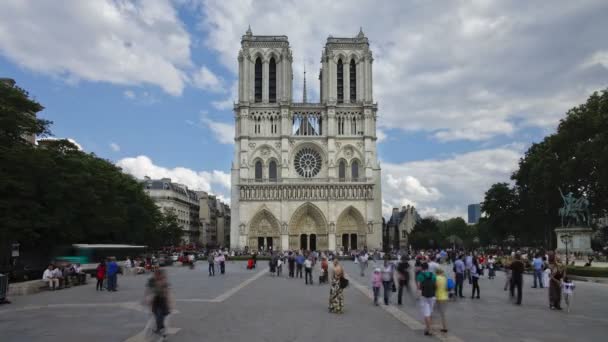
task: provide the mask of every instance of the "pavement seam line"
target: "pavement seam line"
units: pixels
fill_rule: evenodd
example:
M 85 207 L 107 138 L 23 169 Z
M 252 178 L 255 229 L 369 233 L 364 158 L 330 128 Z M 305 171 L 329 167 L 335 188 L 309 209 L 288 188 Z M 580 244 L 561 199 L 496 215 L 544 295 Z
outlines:
M 248 285 L 268 272 L 267 270 L 262 270 L 256 274 L 252 277 L 246 280 L 240 284 L 230 289 L 224 293 L 215 298 L 211 300 L 209 300 L 209 302 L 220 303 L 226 300 Z
M 381 308 L 403 324 L 409 328 L 414 331 L 420 331 L 425 329 L 424 325 L 406 313 L 393 306 L 382 305 Z M 368 288 L 362 285 L 351 277 L 349 277 L 349 281 L 365 296 L 373 301 L 373 296 L 370 292 Z M 463 340 L 453 335 L 439 334 L 433 334 L 433 338 L 434 337 L 442 341 L 449 342 L 464 342 Z M 346 277 L 349 275 L 345 273 Z

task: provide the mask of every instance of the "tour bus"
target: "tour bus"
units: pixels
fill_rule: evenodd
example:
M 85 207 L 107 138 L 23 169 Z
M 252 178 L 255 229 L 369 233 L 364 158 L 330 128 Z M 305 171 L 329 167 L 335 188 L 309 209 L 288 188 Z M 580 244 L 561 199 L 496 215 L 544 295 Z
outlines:
M 75 264 L 76 263 L 81 264 L 84 271 L 95 268 L 98 263 L 108 257 L 115 257 L 117 261 L 124 261 L 128 255 L 132 258 L 142 256 L 146 253 L 147 246 L 139 245 L 109 244 L 74 244 L 68 247 L 59 248 L 54 254 L 54 262 L 59 263 L 63 262 Z

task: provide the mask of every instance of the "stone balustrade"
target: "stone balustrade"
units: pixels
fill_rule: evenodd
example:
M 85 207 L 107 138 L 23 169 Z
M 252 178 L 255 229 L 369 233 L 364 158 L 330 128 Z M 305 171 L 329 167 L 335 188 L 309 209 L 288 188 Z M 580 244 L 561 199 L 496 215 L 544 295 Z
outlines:
M 239 186 L 241 200 L 258 200 L 263 201 L 274 200 L 278 201 L 283 200 L 304 200 L 308 201 L 313 200 L 373 200 L 373 184 L 331 184 L 317 185 L 269 184 L 248 184 Z

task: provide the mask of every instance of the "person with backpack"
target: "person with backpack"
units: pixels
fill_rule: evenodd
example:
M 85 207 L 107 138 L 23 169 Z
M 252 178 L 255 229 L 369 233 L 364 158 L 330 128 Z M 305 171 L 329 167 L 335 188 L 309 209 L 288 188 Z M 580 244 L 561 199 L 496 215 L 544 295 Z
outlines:
M 436 285 L 436 277 L 434 273 L 428 271 L 428 263 L 423 263 L 421 266 L 421 272 L 417 275 L 416 280 L 419 293 L 419 305 L 426 327 L 424 335 L 431 336 L 431 317 L 435 301 Z

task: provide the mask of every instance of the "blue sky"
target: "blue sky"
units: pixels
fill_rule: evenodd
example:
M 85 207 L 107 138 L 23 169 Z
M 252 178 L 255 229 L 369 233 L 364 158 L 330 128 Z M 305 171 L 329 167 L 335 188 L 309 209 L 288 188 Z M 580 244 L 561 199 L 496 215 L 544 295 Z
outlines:
M 294 57 L 294 99 L 301 100 L 303 65 L 307 66 L 309 99 L 318 99 L 318 81 L 314 78 L 326 36 L 355 36 L 362 26 L 374 54 L 374 96 L 379 104 L 379 154 L 383 170 L 383 206 L 386 213 L 391 207 L 412 204 L 423 214 L 444 218 L 466 214 L 466 204 L 481 201 L 485 190 L 493 182 L 506 181 L 529 144 L 552 132 L 565 111 L 608 84 L 608 22 L 603 14 L 608 13 L 608 4 L 603 1 L 565 1 L 520 3 L 387 1 L 380 7 L 369 1 L 204 1 L 188 0 L 126 1 L 31 1 L 9 0 L 0 3 L 0 77 L 11 77 L 47 108 L 40 115 L 53 121 L 52 131 L 56 137 L 73 138 L 84 150 L 113 161 L 133 175 L 168 176 L 193 188 L 215 192 L 228 201 L 230 164 L 233 156 L 232 131 L 236 62 L 241 36 L 250 24 L 254 34 L 288 34 Z

